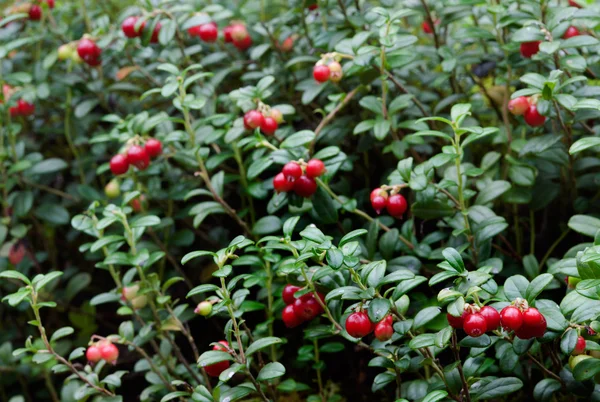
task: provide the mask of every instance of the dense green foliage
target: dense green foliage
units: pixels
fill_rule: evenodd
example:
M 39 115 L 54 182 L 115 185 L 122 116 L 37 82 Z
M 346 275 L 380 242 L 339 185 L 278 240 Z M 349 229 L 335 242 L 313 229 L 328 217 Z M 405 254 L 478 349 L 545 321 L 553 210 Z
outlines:
M 299 401 L 535 401 L 600 400 L 600 157 L 600 4 L 587 0 L 55 0 L 4 2 L 0 24 L 0 211 L 0 401 Z

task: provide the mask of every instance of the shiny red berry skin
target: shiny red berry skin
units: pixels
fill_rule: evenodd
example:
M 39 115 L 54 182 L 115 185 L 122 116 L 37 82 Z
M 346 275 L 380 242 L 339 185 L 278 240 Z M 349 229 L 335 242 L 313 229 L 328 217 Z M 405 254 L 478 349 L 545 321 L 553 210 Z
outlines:
M 523 57 L 527 58 L 531 58 L 531 57 L 539 52 L 539 46 L 541 42 L 542 41 L 535 41 L 533 42 L 525 42 L 521 43 L 520 48 L 520 52 Z
M 28 116 L 32 115 L 35 111 L 35 105 L 29 103 L 22 99 L 18 99 L 16 107 L 12 108 L 10 108 L 11 115 L 14 116 Z
M 242 39 L 238 40 L 234 38 L 232 38 L 233 45 L 240 50 L 245 50 L 249 48 L 252 44 L 252 39 L 250 35 L 248 35 Z
M 486 320 L 484 316 L 479 313 L 475 313 L 467 315 L 464 319 L 463 324 L 464 331 L 470 336 L 473 337 L 478 337 L 484 334 L 488 329 Z
M 127 160 L 129 164 L 134 166 L 141 170 L 145 170 L 149 166 L 150 162 L 149 156 L 145 149 L 138 145 L 133 145 L 128 148 L 127 154 Z
M 306 168 L 306 174 L 307 176 L 315 178 L 315 177 L 319 177 L 324 174 L 325 170 L 325 165 L 321 160 L 317 159 L 312 159 L 308 161 Z
M 387 203 L 387 199 L 382 196 L 375 196 L 371 201 L 372 206 L 377 214 L 379 215 L 384 208 L 385 208 Z
M 251 110 L 246 112 L 243 119 L 244 127 L 248 130 L 253 130 L 259 127 L 263 124 L 264 120 L 262 113 L 257 110 Z
M 129 162 L 126 156 L 121 154 L 117 154 L 111 158 L 110 163 L 110 168 L 111 172 L 115 175 L 119 175 L 124 174 L 128 171 L 129 167 Z
M 532 332 L 535 337 L 542 337 L 546 331 L 547 327 L 547 323 L 544 316 L 535 308 L 531 307 L 522 312 L 523 322 L 523 326 L 529 328 Z
M 465 315 L 464 311 L 463 313 L 460 317 L 456 317 L 452 315 L 449 313 L 447 313 L 447 320 L 450 326 L 456 329 L 463 329 L 463 324 Z
M 202 40 L 206 42 L 211 43 L 216 41 L 218 37 L 218 28 L 216 23 L 212 22 L 210 23 L 201 25 L 198 31 L 199 36 Z
M 81 59 L 88 64 L 94 66 L 99 65 L 100 61 L 101 49 L 97 46 L 95 42 L 87 38 L 84 38 L 79 41 L 77 48 L 77 52 Z
M 381 189 L 381 188 L 377 188 L 373 190 L 372 191 L 370 195 L 370 200 L 372 201 L 375 197 L 380 196 L 387 200 L 388 196 L 388 195 L 387 191 Z
M 140 36 L 142 30 L 142 26 L 136 31 L 135 27 L 139 17 L 134 16 L 130 16 L 123 21 L 121 28 L 126 37 L 130 38 L 134 38 Z
M 294 192 L 298 195 L 302 197 L 307 198 L 311 196 L 315 193 L 317 189 L 317 185 L 316 181 L 312 178 L 305 175 L 303 175 L 294 181 Z
M 431 25 L 428 21 L 424 21 L 422 24 L 422 29 L 424 33 L 428 34 L 432 34 L 433 32 L 432 26 Z
M 29 10 L 29 19 L 33 21 L 37 21 L 41 20 L 42 16 L 42 10 L 40 6 L 36 5 L 32 5 Z
M 276 131 L 278 127 L 278 123 L 277 122 L 274 118 L 270 117 L 264 117 L 263 120 L 262 124 L 260 126 L 261 131 L 266 135 L 273 135 Z
M 389 322 L 389 321 L 385 319 L 375 325 L 374 332 L 375 337 L 380 341 L 384 342 L 390 340 L 392 337 L 394 332 L 393 327 Z
M 232 38 L 231 34 L 233 29 L 233 26 L 229 25 L 230 26 L 226 26 L 223 30 L 224 38 L 225 43 L 230 43 L 232 42 Z
M 306 321 L 314 318 L 322 312 L 322 308 L 310 293 L 303 296 L 303 297 L 296 299 L 292 305 L 296 316 Z
M 346 330 L 351 337 L 357 338 L 361 338 L 370 334 L 373 330 L 373 326 L 366 312 L 356 312 L 349 315 L 345 323 Z
M 149 157 L 153 158 L 161 154 L 162 152 L 162 145 L 161 141 L 158 140 L 153 138 L 151 138 L 146 141 L 145 145 L 145 149 Z
M 46 0 L 46 2 L 49 8 L 52 9 L 55 7 L 55 0 Z
M 118 349 L 114 344 L 110 343 L 105 343 L 101 345 L 100 344 L 99 349 L 102 359 L 104 359 L 107 363 L 112 364 L 116 363 L 117 360 L 119 355 L 119 351 Z
M 298 326 L 302 324 L 304 320 L 296 314 L 293 305 L 287 305 L 284 309 L 282 313 L 282 319 L 284 323 L 287 328 L 293 328 Z
M 541 126 L 545 123 L 546 117 L 540 114 L 537 109 L 537 105 L 530 105 L 528 109 L 524 112 L 524 119 L 526 123 L 530 126 L 535 127 Z
M 100 350 L 97 346 L 93 345 L 87 348 L 86 353 L 86 359 L 91 363 L 96 363 L 102 359 L 102 356 Z
M 283 173 L 279 173 L 274 177 L 273 182 L 274 190 L 279 193 L 282 192 L 288 192 L 292 190 L 294 186 L 294 181 L 292 180 L 288 180 Z
M 296 299 L 294 295 L 300 288 L 300 287 L 289 284 L 284 287 L 284 288 L 282 292 L 282 298 L 284 302 L 286 305 L 290 305 L 294 303 Z
M 287 179 L 292 181 L 297 179 L 302 176 L 302 169 L 300 165 L 298 163 L 294 162 L 289 162 L 283 166 L 282 172 Z
M 574 26 L 570 26 L 566 31 L 563 36 L 564 39 L 566 39 L 574 37 L 581 35 L 580 31 L 575 27 Z
M 530 106 L 528 98 L 524 96 L 523 96 L 510 100 L 508 103 L 508 109 L 511 114 L 516 115 L 523 115 L 525 112 L 529 107 Z
M 153 30 L 152 35 L 150 41 L 150 43 L 158 43 L 158 39 L 161 28 L 161 22 L 157 23 Z
M 487 327 L 487 331 L 492 331 L 496 329 L 500 326 L 500 315 L 496 309 L 490 306 L 485 306 L 481 308 L 479 313 L 486 319 Z
M 211 365 L 205 366 L 204 368 L 207 374 L 212 377 L 218 377 L 224 371 L 230 367 L 230 363 L 227 359 L 226 361 L 219 362 Z M 228 343 L 223 340 L 218 342 L 219 344 L 213 346 L 213 350 L 220 351 L 227 351 Z
M 400 194 L 396 194 L 391 196 L 387 199 L 386 208 L 390 215 L 397 218 L 401 218 L 406 211 L 408 206 L 406 199 Z
M 575 355 L 580 355 L 584 353 L 586 348 L 586 343 L 585 338 L 584 338 L 581 336 L 579 336 L 577 340 L 576 345 L 572 353 L 570 354 Z
M 10 263 L 14 266 L 18 265 L 23 259 L 26 253 L 26 247 L 21 243 L 14 243 L 9 250 L 9 253 L 8 258 Z
M 569 6 L 578 8 L 582 8 L 582 6 L 577 3 L 577 2 L 573 0 L 569 0 L 568 2 Z
M 328 81 L 330 76 L 330 68 L 324 65 L 315 65 L 313 69 L 313 76 L 316 81 L 320 83 L 322 83 Z
M 501 324 L 504 329 L 509 330 L 518 330 L 523 324 L 523 317 L 521 311 L 517 307 L 513 306 L 505 306 L 500 313 Z

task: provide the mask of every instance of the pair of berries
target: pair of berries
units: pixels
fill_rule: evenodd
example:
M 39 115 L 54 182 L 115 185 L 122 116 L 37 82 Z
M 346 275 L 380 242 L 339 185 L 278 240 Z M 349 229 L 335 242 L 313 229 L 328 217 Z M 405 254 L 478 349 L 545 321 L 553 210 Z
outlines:
M 209 376 L 214 377 L 218 377 L 224 371 L 230 367 L 230 361 L 226 360 L 214 364 L 205 366 L 204 369 Z M 221 340 L 211 348 L 215 351 L 228 351 L 229 345 L 227 341 Z
M 387 211 L 392 217 L 401 218 L 408 208 L 407 200 L 400 194 L 394 194 L 390 196 L 387 191 L 380 188 L 376 188 L 371 192 L 370 199 L 371 203 L 377 214 L 380 214 L 385 207 Z
M 128 148 L 126 155 L 118 154 L 112 157 L 110 161 L 110 170 L 115 175 L 125 174 L 128 170 L 130 165 L 136 166 L 139 170 L 144 170 L 150 165 L 150 158 L 154 158 L 162 153 L 162 144 L 159 140 L 152 138 L 148 139 L 143 147 L 139 145 L 133 145 Z
M 227 43 L 231 43 L 240 50 L 245 50 L 249 48 L 252 44 L 252 39 L 245 25 L 240 23 L 234 23 L 224 28 L 224 41 Z
M 393 318 L 390 314 L 376 324 L 371 321 L 367 313 L 363 311 L 359 311 L 351 314 L 346 318 L 345 327 L 349 335 L 355 338 L 362 338 L 374 331 L 377 339 L 381 341 L 385 341 L 390 340 L 394 332 L 392 326 L 393 322 Z
M 123 21 L 121 28 L 126 37 L 131 38 L 140 37 L 145 28 L 146 22 L 142 22 L 136 30 L 139 18 L 138 16 L 130 16 Z M 159 21 L 154 27 L 150 41 L 152 43 L 158 43 L 158 38 L 160 31 L 161 25 Z
M 501 322 L 501 317 L 497 310 L 490 306 L 484 306 L 480 308 L 470 305 L 465 305 L 465 309 L 460 317 L 455 317 L 448 313 L 447 316 L 448 323 L 455 329 L 463 329 L 470 337 L 478 337 L 489 331 L 493 331 L 499 327 Z
M 27 102 L 22 99 L 19 99 L 16 106 L 12 107 L 9 108 L 10 115 L 13 117 L 20 116 L 28 116 L 32 115 L 35 111 L 35 105 L 32 104 Z
M 285 287 L 282 293 L 282 298 L 286 305 L 282 313 L 282 319 L 287 328 L 293 328 L 298 326 L 305 322 L 313 319 L 324 312 L 321 305 L 316 299 L 313 293 L 307 293 L 298 298 L 293 295 L 302 288 L 288 284 Z M 319 293 L 318 296 L 324 304 L 324 296 Z
M 103 340 L 92 345 L 87 348 L 86 353 L 86 357 L 89 363 L 96 363 L 101 360 L 105 360 L 108 364 L 116 364 L 119 355 L 119 351 L 117 347 L 108 340 Z
M 216 41 L 218 37 L 218 25 L 214 22 L 209 22 L 211 23 L 202 24 L 189 28 L 188 31 L 189 35 L 193 37 L 195 36 L 200 38 L 203 42 L 212 43 Z
M 270 136 L 274 134 L 278 128 L 279 123 L 283 122 L 283 117 L 281 112 L 277 109 L 271 109 L 270 114 L 266 116 L 258 110 L 251 110 L 245 113 L 243 118 L 243 122 L 245 129 L 249 130 L 253 130 L 259 127 L 263 134 Z
M 317 185 L 315 178 L 324 174 L 325 170 L 325 165 L 320 159 L 310 159 L 306 165 L 304 175 L 302 166 L 298 163 L 293 161 L 286 164 L 281 171 L 273 180 L 273 185 L 276 192 L 288 192 L 293 190 L 296 194 L 302 197 L 307 198 L 313 195 L 317 189 Z
M 140 286 L 136 284 L 131 286 L 123 288 L 121 294 L 121 300 L 125 302 L 129 302 L 135 311 L 136 310 L 141 309 L 147 305 L 148 301 L 147 296 L 143 294 L 139 295 Z
M 520 306 L 512 305 L 506 307 L 500 312 L 501 326 L 507 330 L 513 330 L 518 338 L 523 339 L 529 339 L 543 336 L 547 328 L 547 323 L 544 317 L 537 309 L 527 306 L 526 302 L 518 300 L 514 303 Z
M 100 58 L 102 51 L 93 40 L 83 37 L 79 42 L 77 46 L 77 53 L 82 60 L 86 63 L 91 66 L 97 66 L 101 64 Z
M 511 114 L 516 115 L 523 115 L 525 121 L 529 126 L 536 127 L 541 126 L 545 123 L 546 117 L 540 114 L 537 108 L 537 104 L 533 102 L 533 99 L 525 96 L 521 96 L 516 98 L 509 101 L 508 105 L 508 109 Z
M 342 67 L 339 62 L 335 61 L 330 62 L 326 65 L 321 61 L 314 66 L 313 71 L 313 76 L 316 81 L 320 83 L 323 83 L 329 80 L 333 82 L 339 82 L 343 76 Z

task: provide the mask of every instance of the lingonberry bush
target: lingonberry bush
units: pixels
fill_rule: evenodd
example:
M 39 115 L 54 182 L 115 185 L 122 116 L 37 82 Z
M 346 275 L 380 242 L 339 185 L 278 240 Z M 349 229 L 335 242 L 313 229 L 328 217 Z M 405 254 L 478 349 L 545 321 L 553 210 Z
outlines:
M 0 181 L 2 216 L 0 231 L 0 400 L 5 401 L 323 401 L 535 401 L 600 400 L 600 205 L 599 201 L 600 101 L 600 5 L 591 0 L 195 0 L 167 1 L 16 0 L 4 2 L 0 24 Z

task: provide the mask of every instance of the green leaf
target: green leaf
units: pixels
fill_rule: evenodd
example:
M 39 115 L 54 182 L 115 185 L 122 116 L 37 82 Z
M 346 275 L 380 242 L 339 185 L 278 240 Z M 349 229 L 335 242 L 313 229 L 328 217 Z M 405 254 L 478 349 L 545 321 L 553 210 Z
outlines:
M 475 202 L 476 205 L 483 205 L 491 202 L 506 192 L 511 188 L 511 184 L 509 182 L 501 180 L 497 180 L 490 183 L 486 185 L 484 189 L 479 193 Z
M 315 194 L 314 194 L 312 202 L 315 213 L 319 216 L 320 220 L 323 224 L 329 224 L 334 223 L 338 221 L 338 212 L 335 206 L 332 198 L 323 188 L 319 186 Z
M 515 377 L 506 377 L 492 380 L 486 383 L 477 389 L 475 384 L 472 388 L 476 388 L 476 392 L 473 400 L 477 401 L 480 400 L 492 399 L 515 392 L 523 387 L 523 382 L 519 379 Z
M 282 223 L 280 219 L 276 216 L 265 216 L 258 220 L 253 227 L 252 232 L 257 235 L 263 235 L 273 233 L 280 231 L 282 227 Z
M 285 367 L 281 363 L 277 362 L 271 362 L 264 366 L 259 373 L 257 379 L 260 381 L 265 381 L 280 377 L 285 375 L 286 371 Z
M 590 237 L 595 237 L 596 233 L 600 230 L 600 219 L 591 216 L 585 215 L 575 215 L 570 218 L 568 223 L 568 227 L 577 232 L 586 235 Z
M 164 396 L 160 401 L 161 402 L 165 402 L 173 400 L 182 397 L 190 397 L 190 393 L 183 391 L 174 391 L 176 392 L 171 392 Z
M 552 400 L 552 395 L 563 387 L 559 381 L 552 378 L 546 378 L 537 383 L 534 389 L 534 400 L 542 402 L 548 402 Z
M 415 329 L 421 328 L 434 319 L 441 313 L 440 307 L 434 306 L 432 307 L 427 307 L 419 311 L 414 318 L 413 327 Z
M 377 298 L 372 300 L 369 304 L 368 311 L 368 315 L 371 322 L 376 323 L 380 322 L 384 318 L 387 316 L 391 308 L 391 302 L 387 299 L 381 298 Z
M 560 346 L 561 350 L 564 354 L 569 355 L 573 352 L 577 343 L 578 337 L 579 336 L 577 330 L 570 328 L 563 335 L 561 339 Z
M 284 149 L 289 148 L 294 148 L 307 145 L 312 142 L 315 138 L 314 132 L 308 130 L 304 130 L 294 134 L 287 138 L 281 143 L 280 147 Z
M 198 360 L 198 365 L 201 367 L 205 367 L 217 363 L 225 361 L 232 361 L 233 357 L 225 351 L 216 350 L 212 350 L 203 353 Z
M 573 370 L 573 374 L 576 381 L 583 381 L 589 379 L 593 377 L 600 372 L 600 359 L 594 358 L 590 358 L 581 361 L 577 364 Z
M 0 272 L 0 278 L 18 279 L 19 280 L 29 285 L 31 284 L 30 280 L 24 275 L 17 271 L 11 270 L 6 271 Z
M 192 290 L 191 289 L 188 293 L 186 297 L 188 298 L 197 294 L 209 292 L 213 292 L 219 289 L 219 287 L 215 285 L 211 284 L 205 284 L 194 287 Z
M 183 265 L 184 265 L 189 261 L 195 258 L 197 258 L 203 256 L 213 256 L 214 258 L 215 254 L 213 252 L 201 250 L 202 251 L 197 251 L 191 252 L 187 254 L 182 258 L 181 263 Z
M 69 335 L 73 333 L 74 333 L 74 329 L 71 327 L 63 327 L 53 333 L 51 338 L 50 341 L 53 342 Z
M 580 139 L 571 145 L 569 152 L 572 155 L 574 155 L 585 150 L 589 148 L 595 147 L 600 145 L 600 137 L 587 137 Z
M 144 216 L 136 219 L 132 221 L 130 225 L 132 227 L 130 228 L 135 228 L 153 226 L 159 225 L 161 222 L 160 218 L 156 216 L 152 215 L 147 215 L 149 216 Z
M 526 292 L 526 298 L 529 303 L 533 303 L 533 302 L 538 295 L 551 283 L 553 279 L 553 275 L 545 273 L 538 276 L 534 279 L 531 282 L 528 286 Z
M 432 392 L 428 394 L 423 398 L 421 402 L 436 402 L 446 398 L 448 396 L 448 392 L 443 390 L 438 390 Z
M 258 351 L 267 347 L 271 345 L 282 343 L 282 339 L 275 337 L 264 337 L 266 338 L 259 339 L 254 342 L 247 347 L 246 352 L 246 356 L 249 356 Z
M 38 163 L 31 168 L 30 173 L 35 174 L 42 174 L 53 173 L 57 171 L 62 170 L 68 167 L 68 164 L 64 160 L 57 158 L 51 158 L 42 161 Z
M 462 257 L 454 248 L 450 248 L 450 247 L 443 250 L 442 253 L 447 262 L 458 272 L 464 272 L 466 269 Z

